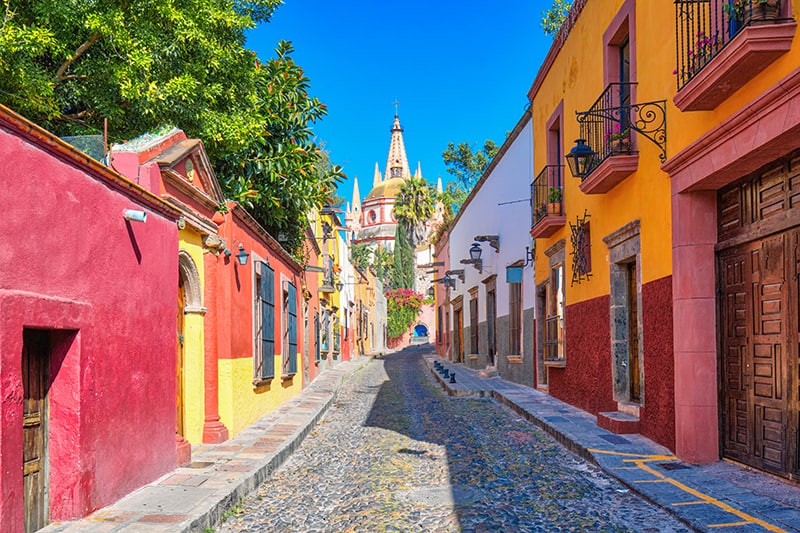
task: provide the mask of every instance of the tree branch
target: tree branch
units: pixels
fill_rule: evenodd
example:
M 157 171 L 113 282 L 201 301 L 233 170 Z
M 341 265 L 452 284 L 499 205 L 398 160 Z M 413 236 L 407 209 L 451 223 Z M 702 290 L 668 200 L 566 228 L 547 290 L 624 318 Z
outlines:
M 55 77 L 57 81 L 62 81 L 66 78 L 65 73 L 71 64 L 83 55 L 88 48 L 96 41 L 101 38 L 101 34 L 95 33 L 90 36 L 90 38 L 78 47 L 72 57 L 71 57 L 64 62 L 58 70 Z

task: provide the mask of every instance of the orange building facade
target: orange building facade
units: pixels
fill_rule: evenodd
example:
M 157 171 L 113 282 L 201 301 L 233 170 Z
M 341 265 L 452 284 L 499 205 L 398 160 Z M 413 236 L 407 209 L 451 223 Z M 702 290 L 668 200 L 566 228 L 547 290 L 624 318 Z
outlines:
M 536 240 L 537 332 L 535 341 L 536 385 L 550 394 L 597 415 L 599 425 L 617 432 L 638 432 L 674 450 L 682 460 L 700 463 L 728 458 L 787 477 L 798 476 L 798 316 L 797 248 L 800 213 L 795 206 L 800 122 L 800 49 L 792 43 L 798 2 L 754 3 L 737 13 L 720 2 L 685 0 L 661 4 L 631 0 L 576 0 L 529 92 L 534 132 L 531 234 Z M 573 171 L 565 163 L 578 147 L 590 149 Z

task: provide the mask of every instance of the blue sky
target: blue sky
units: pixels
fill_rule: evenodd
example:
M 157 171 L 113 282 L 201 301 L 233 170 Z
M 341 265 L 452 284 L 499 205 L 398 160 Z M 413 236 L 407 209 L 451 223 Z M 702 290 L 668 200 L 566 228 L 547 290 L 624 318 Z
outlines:
M 420 161 L 424 177 L 434 185 L 438 175 L 449 181 L 441 155 L 448 142 L 468 141 L 478 148 L 487 137 L 500 144 L 521 117 L 527 102 L 526 94 L 552 42 L 540 29 L 541 12 L 550 6 L 550 0 L 504 0 L 494 3 L 469 0 L 406 0 L 402 2 L 331 0 L 286 0 L 271 21 L 248 34 L 248 46 L 264 58 L 271 57 L 277 40 L 291 40 L 295 48 L 294 58 L 311 80 L 311 92 L 328 106 L 328 115 L 313 127 L 318 141 L 324 142 L 333 162 L 342 166 L 349 179 L 339 186 L 339 194 L 351 201 L 354 176 L 358 178 L 362 200 L 371 189 L 375 162 L 384 172 L 396 99 L 412 173 Z

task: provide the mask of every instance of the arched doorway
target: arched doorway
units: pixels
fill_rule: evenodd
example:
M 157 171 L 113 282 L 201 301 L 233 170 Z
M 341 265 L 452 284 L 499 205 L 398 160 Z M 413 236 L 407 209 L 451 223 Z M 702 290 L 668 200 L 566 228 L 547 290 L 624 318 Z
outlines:
M 176 337 L 176 438 L 178 450 L 178 465 L 191 463 L 190 434 L 202 431 L 202 420 L 190 420 L 187 414 L 188 399 L 187 392 L 188 387 L 202 387 L 203 383 L 202 375 L 198 375 L 198 367 L 203 361 L 202 333 L 202 321 L 205 310 L 202 305 L 202 290 L 199 272 L 193 259 L 187 251 L 179 250 L 178 300 L 177 304 Z M 191 411 L 196 413 L 198 406 L 197 390 L 195 392 Z

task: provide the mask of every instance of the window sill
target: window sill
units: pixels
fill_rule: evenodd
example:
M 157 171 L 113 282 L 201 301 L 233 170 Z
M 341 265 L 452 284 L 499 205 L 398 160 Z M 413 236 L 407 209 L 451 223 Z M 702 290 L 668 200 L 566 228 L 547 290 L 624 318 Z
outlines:
M 559 360 L 545 360 L 544 363 L 545 367 L 558 368 L 564 368 L 566 367 L 566 363 L 565 359 L 561 359 Z
M 566 224 L 566 216 L 561 216 L 547 215 L 537 222 L 537 223 L 530 231 L 530 235 L 535 238 L 544 238 L 549 237 Z
M 586 194 L 603 194 L 608 192 L 638 169 L 638 165 L 639 155 L 636 153 L 628 155 L 613 155 L 608 157 L 589 174 L 582 182 L 579 186 L 580 190 Z
M 281 380 L 284 382 L 293 380 L 293 379 L 296 375 L 296 371 L 295 373 L 285 374 L 281 376 Z
M 479 357 L 480 356 L 473 354 L 471 354 L 466 356 L 469 361 L 477 361 Z
M 781 56 L 790 50 L 797 23 L 792 21 L 778 24 L 752 25 L 742 29 L 718 55 L 714 58 L 682 88 L 678 92 L 672 100 L 681 111 L 713 110 Z
M 253 379 L 252 384 L 253 388 L 259 388 L 266 387 L 270 385 L 271 385 L 273 378 L 262 378 L 264 379 L 258 378 L 260 379 Z
M 522 364 L 523 360 L 522 356 L 518 355 L 509 355 L 505 357 L 507 358 L 506 359 L 509 364 Z

